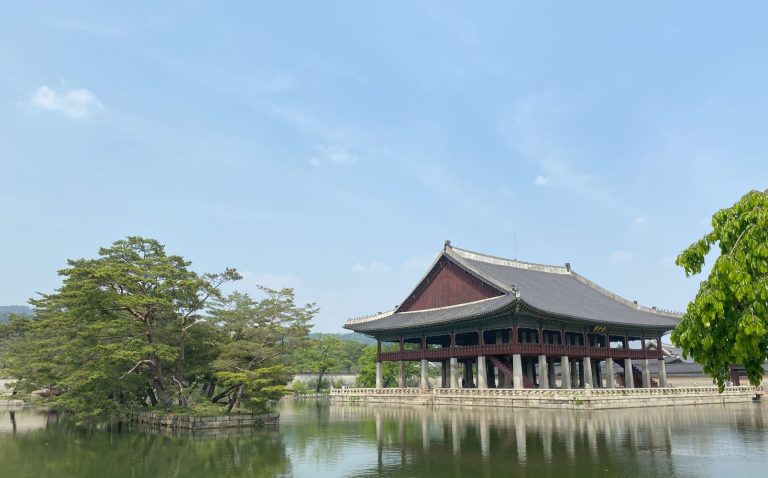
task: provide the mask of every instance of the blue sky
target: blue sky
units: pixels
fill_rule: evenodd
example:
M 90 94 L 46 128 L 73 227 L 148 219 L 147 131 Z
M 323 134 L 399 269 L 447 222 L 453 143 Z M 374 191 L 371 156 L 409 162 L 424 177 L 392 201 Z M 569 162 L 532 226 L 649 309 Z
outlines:
M 288 2 L 195 3 L 13 2 L 0 18 L 0 304 L 22 303 L 37 291 L 50 292 L 60 283 L 56 273 L 68 258 L 94 256 L 98 248 L 129 234 L 154 237 L 193 262 L 195 270 L 214 272 L 234 265 L 247 276 L 239 288 L 253 292 L 255 284 L 295 287 L 300 301 L 318 303 L 317 331 L 338 331 L 346 318 L 389 309 L 403 299 L 448 238 L 459 247 L 535 262 L 573 265 L 574 270 L 630 299 L 665 308 L 684 309 L 700 279 L 687 279 L 673 261 L 678 252 L 706 232 L 710 215 L 752 189 L 768 187 L 768 5 L 764 2 L 436 2 Z

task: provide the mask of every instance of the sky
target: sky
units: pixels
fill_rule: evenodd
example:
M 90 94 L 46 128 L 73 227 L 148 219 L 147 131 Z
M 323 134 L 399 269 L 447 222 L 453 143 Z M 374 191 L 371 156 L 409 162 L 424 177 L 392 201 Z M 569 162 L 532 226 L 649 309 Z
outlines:
M 544 264 L 571 263 L 574 270 L 612 291 L 646 305 L 683 311 L 703 278 L 687 278 L 673 260 L 682 249 L 708 231 L 711 215 L 751 190 L 768 188 L 768 3 L 763 1 L 525 2 L 193 2 L 175 2 L 7 2 L 0 23 L 0 305 L 18 304 L 60 286 L 58 273 L 68 258 L 95 257 L 98 249 L 130 234 L 155 238 L 190 261 L 197 272 L 216 272 L 235 266 L 245 277 L 235 288 L 256 293 L 256 285 L 295 288 L 298 301 L 318 304 L 315 331 L 338 332 L 347 318 L 389 310 L 407 296 L 448 239 L 457 247 Z

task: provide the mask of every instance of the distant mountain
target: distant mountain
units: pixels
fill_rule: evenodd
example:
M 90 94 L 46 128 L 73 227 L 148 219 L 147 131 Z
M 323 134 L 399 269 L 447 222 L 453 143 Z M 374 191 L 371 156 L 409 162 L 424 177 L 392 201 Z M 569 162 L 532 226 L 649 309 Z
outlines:
M 313 333 L 309 334 L 309 337 L 315 339 L 319 338 L 321 336 L 332 336 L 336 337 L 341 340 L 355 341 L 360 342 L 367 345 L 377 343 L 374 339 L 358 333 L 351 332 L 349 333 Z
M 12 305 L 10 306 L 0 306 L 0 323 L 7 322 L 8 318 L 11 314 L 30 315 L 34 315 L 34 311 L 31 307 L 23 305 Z

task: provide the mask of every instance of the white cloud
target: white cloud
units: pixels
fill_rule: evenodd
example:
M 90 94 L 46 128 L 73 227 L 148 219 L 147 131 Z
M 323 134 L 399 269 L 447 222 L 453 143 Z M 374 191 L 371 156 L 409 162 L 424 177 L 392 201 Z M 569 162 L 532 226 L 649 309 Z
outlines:
M 635 218 L 633 222 L 635 225 L 639 225 L 644 224 L 647 220 L 648 219 L 644 216 L 640 216 L 636 218 Z
M 30 104 L 39 109 L 47 111 L 61 112 L 70 118 L 75 120 L 86 119 L 94 110 L 103 109 L 104 107 L 94 93 L 85 88 L 65 90 L 59 92 L 44 85 L 37 89 L 30 100 Z
M 312 166 L 319 167 L 326 164 L 337 165 L 350 165 L 355 163 L 358 161 L 358 157 L 350 152 L 348 149 L 343 146 L 336 144 L 328 144 L 317 146 L 316 148 L 319 154 L 309 160 Z
M 242 280 L 234 283 L 234 288 L 252 294 L 256 294 L 260 293 L 258 286 L 262 286 L 273 289 L 294 288 L 302 282 L 297 277 L 290 275 L 283 275 L 264 272 L 259 272 L 241 271 Z
M 391 273 L 393 269 L 390 265 L 382 261 L 377 260 L 372 262 L 367 266 L 360 262 L 355 263 L 351 269 L 353 273 L 368 273 L 376 275 L 382 275 Z
M 636 254 L 633 252 L 621 250 L 616 250 L 610 254 L 608 258 L 609 262 L 616 264 L 622 264 L 630 262 L 636 257 Z
M 545 187 L 551 184 L 551 180 L 549 177 L 543 176 L 537 176 L 534 180 L 534 184 L 540 187 Z

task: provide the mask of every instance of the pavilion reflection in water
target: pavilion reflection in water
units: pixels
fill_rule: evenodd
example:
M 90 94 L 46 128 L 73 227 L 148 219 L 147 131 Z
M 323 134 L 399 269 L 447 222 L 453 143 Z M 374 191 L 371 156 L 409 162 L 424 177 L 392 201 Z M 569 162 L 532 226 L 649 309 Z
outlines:
M 764 415 L 761 406 L 709 406 L 685 408 L 659 407 L 648 410 L 614 410 L 610 413 L 591 411 L 482 408 L 467 409 L 440 407 L 392 406 L 375 408 L 343 403 L 330 405 L 330 418 L 335 421 L 374 421 L 376 434 L 367 438 L 375 440 L 379 468 L 423 465 L 426 460 L 445 466 L 445 461 L 475 463 L 484 468 L 499 466 L 499 456 L 505 457 L 507 465 L 514 467 L 538 466 L 566 462 L 583 467 L 600 467 L 604 470 L 619 469 L 630 461 L 644 467 L 670 467 L 674 435 L 695 434 L 703 428 L 718 427 L 729 429 L 765 430 Z

